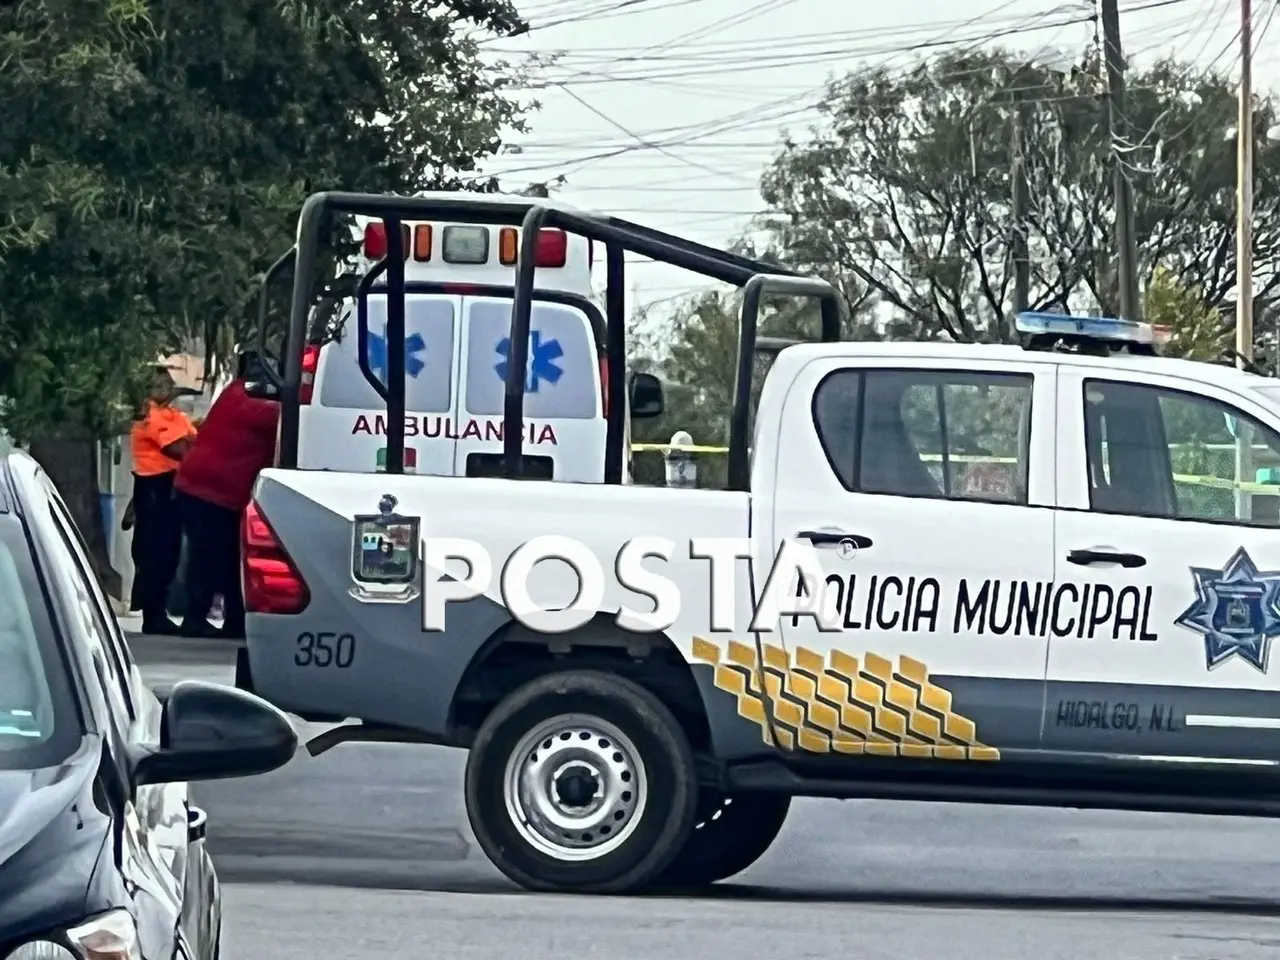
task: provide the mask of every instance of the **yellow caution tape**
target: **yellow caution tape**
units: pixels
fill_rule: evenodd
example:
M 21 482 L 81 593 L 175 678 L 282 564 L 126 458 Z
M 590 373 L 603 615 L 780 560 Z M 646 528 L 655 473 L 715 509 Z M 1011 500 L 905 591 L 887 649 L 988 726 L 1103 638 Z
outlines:
M 675 451 L 695 453 L 727 453 L 729 448 L 721 446 L 691 445 L 680 445 L 645 443 L 632 443 L 631 448 L 635 452 L 654 451 L 664 452 Z
M 1225 490 L 1238 490 L 1244 492 L 1280 497 L 1280 485 L 1264 484 L 1210 476 L 1175 474 L 1172 479 L 1178 483 Z M 647 443 L 635 443 L 630 448 L 636 452 L 659 452 L 676 451 L 694 453 L 723 454 L 729 452 L 726 446 L 692 445 L 678 445 Z M 1017 458 L 973 455 L 955 455 L 947 457 L 950 463 L 962 463 L 1014 464 L 1018 462 Z M 941 454 L 921 454 L 919 459 L 939 463 L 942 459 Z
M 1255 482 L 1243 481 L 1238 482 L 1234 480 L 1208 476 L 1180 475 L 1176 474 L 1172 477 L 1175 482 L 1193 485 L 1203 486 L 1215 489 L 1232 490 L 1272 496 L 1280 496 L 1280 485 L 1268 484 L 1260 484 Z

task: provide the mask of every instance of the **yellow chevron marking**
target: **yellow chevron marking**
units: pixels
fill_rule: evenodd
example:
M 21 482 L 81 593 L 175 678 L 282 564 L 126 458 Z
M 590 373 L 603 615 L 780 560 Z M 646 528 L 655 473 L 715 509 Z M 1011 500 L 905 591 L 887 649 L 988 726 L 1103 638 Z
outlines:
M 732 640 L 728 645 L 727 660 L 755 671 L 757 665 L 755 652 L 753 648 Z
M 951 692 L 931 681 L 926 663 L 900 655 L 897 664 L 882 655 L 867 651 L 861 659 L 835 649 L 827 656 L 802 646 L 792 654 L 778 645 L 760 644 L 760 656 L 754 646 L 731 640 L 724 646 L 699 636 L 693 640 L 692 659 L 710 667 L 713 685 L 736 698 L 737 713 L 760 728 L 765 743 L 789 751 L 949 760 L 999 761 L 1000 750 L 979 741 L 975 722 L 955 712 Z
M 713 682 L 718 688 L 735 695 L 739 715 L 760 727 L 764 741 L 768 744 L 774 742 L 764 704 L 757 693 L 750 688 L 748 678 L 754 676 L 754 663 L 736 668 L 720 663 L 720 650 L 718 646 L 702 638 L 695 637 L 692 650 L 694 658 L 714 667 Z
M 720 652 L 719 646 L 709 641 L 699 637 L 694 637 L 692 647 L 693 657 L 697 660 L 715 665 L 719 660 Z

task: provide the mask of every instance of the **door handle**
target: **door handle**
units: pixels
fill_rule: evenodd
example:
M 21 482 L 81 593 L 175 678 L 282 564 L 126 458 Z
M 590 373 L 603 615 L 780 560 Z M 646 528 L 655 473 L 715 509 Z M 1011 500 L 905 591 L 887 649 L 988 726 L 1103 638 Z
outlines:
M 1145 566 L 1146 558 L 1136 554 L 1101 550 L 1083 549 L 1069 551 L 1067 558 L 1068 562 L 1079 565 L 1114 564 L 1130 569 Z
M 801 531 L 796 534 L 796 538 L 807 540 L 815 546 L 836 545 L 843 543 L 851 544 L 858 549 L 866 549 L 872 547 L 873 542 L 870 538 L 863 535 L 834 531 Z

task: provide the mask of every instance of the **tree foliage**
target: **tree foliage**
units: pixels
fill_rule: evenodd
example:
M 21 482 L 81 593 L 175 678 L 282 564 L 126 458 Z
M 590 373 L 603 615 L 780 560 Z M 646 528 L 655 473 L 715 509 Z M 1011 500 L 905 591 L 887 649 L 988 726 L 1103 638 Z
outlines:
M 1011 338 L 1011 249 L 1015 229 L 1028 235 L 1032 308 L 1116 311 L 1118 298 L 1114 255 L 1113 163 L 1121 163 L 1132 180 L 1141 277 L 1145 286 L 1163 268 L 1179 283 L 1201 291 L 1209 308 L 1228 307 L 1234 284 L 1235 88 L 1226 75 L 1168 60 L 1131 72 L 1122 128 L 1114 144 L 1108 131 L 1101 73 L 1092 56 L 1065 74 L 1015 51 L 989 50 L 948 54 L 900 71 L 887 67 L 856 73 L 831 84 L 822 107 L 822 121 L 804 137 L 787 138 L 762 182 L 763 197 L 775 213 L 767 220 L 781 239 L 781 255 L 794 264 L 855 280 L 886 303 L 897 322 L 909 322 L 918 337 L 948 336 L 967 341 Z M 1257 206 L 1255 248 L 1259 304 L 1269 304 L 1280 283 L 1280 191 L 1270 188 L 1280 176 L 1280 146 L 1260 138 L 1257 147 Z M 1011 174 L 1017 157 L 1025 171 L 1029 201 L 1021 222 L 1013 215 Z M 1265 131 L 1275 122 L 1276 104 L 1267 96 L 1257 103 L 1255 129 Z
M 1229 325 L 1224 322 L 1220 313 L 1209 306 L 1201 292 L 1189 284 L 1182 282 L 1167 268 L 1158 268 L 1153 274 L 1145 292 L 1144 317 L 1148 322 L 1168 330 L 1171 336 L 1161 352 L 1165 355 L 1208 362 L 1219 362 L 1234 345 L 1234 334 Z
M 355 0 L 231 0 L 213 4 L 158 0 L 19 0 L 0 6 L 0 260 L 0 425 L 21 442 L 87 444 L 126 423 L 146 364 L 199 340 L 225 348 L 245 334 L 258 279 L 267 265 L 292 244 L 299 205 L 309 192 L 337 188 L 389 193 L 461 185 L 480 159 L 496 150 L 503 127 L 518 126 L 521 106 L 506 93 L 510 70 L 480 60 L 477 37 L 484 32 L 512 33 L 523 26 L 509 0 Z M 102 533 L 86 490 L 76 520 Z M 54 476 L 61 486 L 96 487 L 91 477 Z

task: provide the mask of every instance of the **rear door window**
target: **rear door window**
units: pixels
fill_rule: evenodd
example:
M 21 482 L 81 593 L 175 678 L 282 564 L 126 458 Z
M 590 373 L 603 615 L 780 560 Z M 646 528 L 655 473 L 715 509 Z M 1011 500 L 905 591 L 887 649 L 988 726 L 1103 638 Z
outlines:
M 586 314 L 572 306 L 535 301 L 530 323 L 531 337 L 524 411 L 528 420 L 587 419 L 599 416 L 599 362 Z M 497 417 L 503 413 L 504 383 L 512 304 L 510 300 L 476 299 L 468 301 L 466 383 L 465 408 L 472 416 Z
M 405 330 L 406 410 L 429 413 L 447 413 L 451 408 L 454 353 L 455 308 L 452 299 L 409 294 L 406 298 Z M 354 307 L 344 326 L 342 338 L 325 346 L 319 400 L 321 406 L 366 410 L 382 410 L 385 404 L 360 371 L 356 320 Z M 368 356 L 370 366 L 385 384 L 387 360 L 386 341 L 386 298 L 382 294 L 369 297 L 368 308 L 369 343 Z

